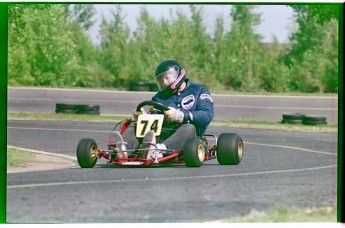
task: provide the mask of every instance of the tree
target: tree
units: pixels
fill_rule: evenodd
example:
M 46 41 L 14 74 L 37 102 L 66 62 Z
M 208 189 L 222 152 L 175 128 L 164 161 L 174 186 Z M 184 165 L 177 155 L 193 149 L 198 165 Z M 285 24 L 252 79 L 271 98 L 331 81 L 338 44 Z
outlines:
M 286 56 L 286 62 L 291 71 L 290 78 L 290 88 L 295 91 L 308 92 L 337 92 L 338 64 L 338 21 L 336 20 L 324 21 L 324 24 L 319 24 L 318 18 L 309 16 L 310 10 L 309 5 L 305 5 L 294 8 L 298 25 L 298 30 L 290 36 L 289 43 L 290 48 L 288 53 Z
M 234 5 L 230 13 L 232 24 L 230 32 L 226 34 L 225 40 L 226 44 L 225 45 L 226 51 L 223 52 L 223 57 L 226 64 L 223 65 L 224 79 L 223 79 L 227 87 L 232 89 L 236 89 L 244 91 L 252 91 L 257 89 L 260 84 L 260 55 L 262 51 L 260 45 L 261 36 L 255 32 L 254 28 L 261 23 L 260 14 L 253 12 L 255 6 L 249 5 Z
M 73 24 L 74 23 L 78 24 L 86 31 L 95 24 L 95 19 L 92 19 L 96 12 L 96 11 L 93 4 L 67 4 L 66 7 L 67 14 Z
M 224 69 L 227 62 L 224 57 L 225 57 L 224 52 L 226 52 L 225 42 L 225 38 L 224 19 L 223 17 L 218 16 L 216 20 L 215 27 L 213 43 L 213 50 L 214 50 L 211 55 L 212 55 L 212 60 L 211 62 L 213 67 L 212 68 L 213 73 L 214 71 L 215 78 L 218 82 L 222 83 L 222 84 L 227 82 L 222 80 L 227 80 L 227 76 L 223 74 L 222 69 Z
M 274 35 L 272 43 L 261 43 L 262 47 L 261 58 L 260 63 L 260 83 L 259 88 L 261 88 L 265 91 L 270 92 L 285 92 L 289 91 L 288 82 L 289 84 L 289 71 L 288 67 L 284 64 L 283 57 L 285 53 L 285 49 L 286 49 L 285 45 L 279 43 L 276 37 Z
M 13 85 L 50 86 L 55 86 L 59 87 L 66 86 L 98 86 L 97 80 L 98 74 L 90 74 L 97 72 L 103 72 L 97 64 L 95 60 L 95 52 L 91 42 L 79 25 L 71 22 L 68 18 L 65 11 L 65 5 L 59 4 L 47 5 L 43 7 L 34 7 L 31 5 L 19 5 L 18 9 L 10 11 L 15 13 L 10 16 L 12 19 L 9 25 L 9 46 L 8 57 L 9 73 L 8 84 Z M 16 17 L 20 8 L 20 21 Z M 18 20 L 23 25 L 18 28 Z
M 49 4 L 25 4 L 10 3 L 8 8 L 9 12 L 9 22 L 11 25 L 12 29 L 19 31 L 23 29 L 24 29 L 25 25 L 26 25 L 25 20 L 23 17 L 27 12 L 30 12 L 34 10 L 44 10 L 49 8 L 52 6 Z
M 212 40 L 206 32 L 203 21 L 203 11 L 202 7 L 198 7 L 194 5 L 190 5 L 191 14 L 190 31 L 188 34 L 190 34 L 188 41 L 191 47 L 191 51 L 189 54 L 190 58 L 189 63 L 192 69 L 192 73 L 195 74 L 195 80 L 203 83 L 204 84 L 210 84 L 214 81 L 213 76 L 212 67 L 210 63 L 212 60 Z
M 113 87 L 124 87 L 130 77 L 130 69 L 128 63 L 131 58 L 128 51 L 128 45 L 130 33 L 130 30 L 128 26 L 124 21 L 123 9 L 122 9 L 121 5 L 116 5 L 114 10 L 111 11 L 112 17 L 109 22 L 103 17 L 102 19 L 101 26 L 100 37 L 101 35 L 101 55 L 100 60 L 103 67 L 113 75 L 109 82 Z
M 164 50 L 165 42 L 168 42 L 169 37 L 165 37 L 162 30 L 166 29 L 159 24 L 154 18 L 150 16 L 148 11 L 144 6 L 140 10 L 139 15 L 137 21 L 138 26 L 134 33 L 133 43 L 132 44 L 135 48 L 134 54 L 136 53 L 134 62 L 136 62 L 135 69 L 136 73 L 135 78 L 139 78 L 145 81 L 152 81 L 154 68 L 156 66 L 157 62 L 161 60 L 163 53 L 167 50 Z M 167 25 L 163 19 L 161 25 Z
M 67 32 L 69 29 L 62 5 L 53 5 L 44 9 L 37 9 L 33 7 L 23 8 L 24 13 L 21 17 L 26 25 L 20 30 L 16 30 L 16 23 L 11 23 L 9 29 L 9 83 L 29 83 L 29 85 L 45 85 L 62 86 L 66 78 L 63 76 L 68 76 L 67 72 L 69 69 L 65 67 L 67 63 L 78 57 L 75 54 L 75 45 L 72 41 L 71 34 Z M 26 67 L 17 72 L 16 66 L 18 66 L 24 62 Z M 63 33 L 60 31 L 66 31 Z
M 291 7 L 292 7 L 295 12 L 299 14 L 299 16 L 307 17 L 314 18 L 317 23 L 321 25 L 323 25 L 328 22 L 334 19 L 338 21 L 339 21 L 340 12 L 342 6 L 343 8 L 343 4 L 332 4 L 326 3 L 328 4 L 310 4 L 306 5 L 298 4 L 287 4 Z

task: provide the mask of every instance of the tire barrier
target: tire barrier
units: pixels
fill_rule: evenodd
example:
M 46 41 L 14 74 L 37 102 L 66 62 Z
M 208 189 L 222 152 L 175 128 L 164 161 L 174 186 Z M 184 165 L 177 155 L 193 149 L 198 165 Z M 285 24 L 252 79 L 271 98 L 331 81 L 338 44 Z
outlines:
M 303 122 L 303 118 L 306 116 L 302 113 L 283 113 L 283 118 L 282 122 L 284 123 L 295 124 L 302 124 Z
M 73 114 L 77 114 L 96 115 L 100 115 L 100 107 L 99 105 L 83 104 L 66 104 L 58 103 L 57 102 L 55 111 L 56 113 Z
M 128 86 L 128 90 L 131 91 L 148 91 L 150 90 L 150 86 L 149 83 L 148 83 L 141 81 L 129 81 Z
M 303 119 L 303 124 L 308 125 L 318 125 L 327 124 L 326 117 L 322 116 L 305 116 Z
M 283 116 L 282 123 L 295 124 L 314 125 L 322 125 L 327 124 L 326 117 L 322 116 L 310 115 L 306 115 L 302 113 L 283 113 Z
M 131 91 L 151 91 L 155 92 L 159 91 L 157 84 L 154 82 L 135 81 L 129 81 L 128 84 L 128 90 Z
M 57 103 L 56 106 L 55 112 L 58 113 L 72 114 L 76 114 L 77 110 L 77 109 L 76 105 L 71 104 L 67 104 Z

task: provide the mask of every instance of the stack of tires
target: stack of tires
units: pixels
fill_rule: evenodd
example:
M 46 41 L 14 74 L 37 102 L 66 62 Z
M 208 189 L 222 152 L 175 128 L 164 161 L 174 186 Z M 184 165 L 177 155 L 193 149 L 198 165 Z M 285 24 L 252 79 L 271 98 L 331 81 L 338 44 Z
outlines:
M 76 114 L 77 110 L 76 107 L 77 106 L 73 104 L 69 104 L 57 103 L 56 106 L 55 112 L 57 113 L 72 114 Z
M 99 105 L 83 104 L 67 104 L 57 103 L 56 106 L 55 112 L 58 113 L 73 114 L 77 114 L 96 115 L 100 115 L 100 107 Z
M 302 113 L 283 113 L 283 118 L 282 123 L 295 124 L 302 124 L 303 122 L 303 118 L 306 116 Z
M 322 116 L 312 115 L 306 115 L 302 113 L 283 113 L 283 118 L 282 123 L 295 124 L 314 125 L 323 125 L 327 124 L 326 117 Z

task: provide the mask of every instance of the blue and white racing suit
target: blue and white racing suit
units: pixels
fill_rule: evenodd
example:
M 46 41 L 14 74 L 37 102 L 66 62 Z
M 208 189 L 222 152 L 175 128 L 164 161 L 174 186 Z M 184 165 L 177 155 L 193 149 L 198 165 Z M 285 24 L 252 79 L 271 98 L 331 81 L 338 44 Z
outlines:
M 151 100 L 156 101 L 169 107 L 173 107 L 183 112 L 184 114 L 184 118 L 182 123 L 176 123 L 165 121 L 163 123 L 162 133 L 161 137 L 163 140 L 173 134 L 178 127 L 182 124 L 186 124 L 190 123 L 194 125 L 196 129 L 197 136 L 201 137 L 205 132 L 209 124 L 212 120 L 214 116 L 214 109 L 213 100 L 208 90 L 204 85 L 197 84 L 191 83 L 187 78 L 186 83 L 186 87 L 180 92 L 175 93 L 169 97 L 165 96 L 163 92 L 158 92 Z

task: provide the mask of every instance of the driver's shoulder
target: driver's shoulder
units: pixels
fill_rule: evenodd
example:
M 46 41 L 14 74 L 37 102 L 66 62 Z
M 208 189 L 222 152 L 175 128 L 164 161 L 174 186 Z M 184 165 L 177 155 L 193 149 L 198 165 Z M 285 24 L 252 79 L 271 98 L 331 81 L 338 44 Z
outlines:
M 196 83 L 190 83 L 189 87 L 186 89 L 191 90 L 197 92 L 208 92 L 208 89 L 205 85 Z

